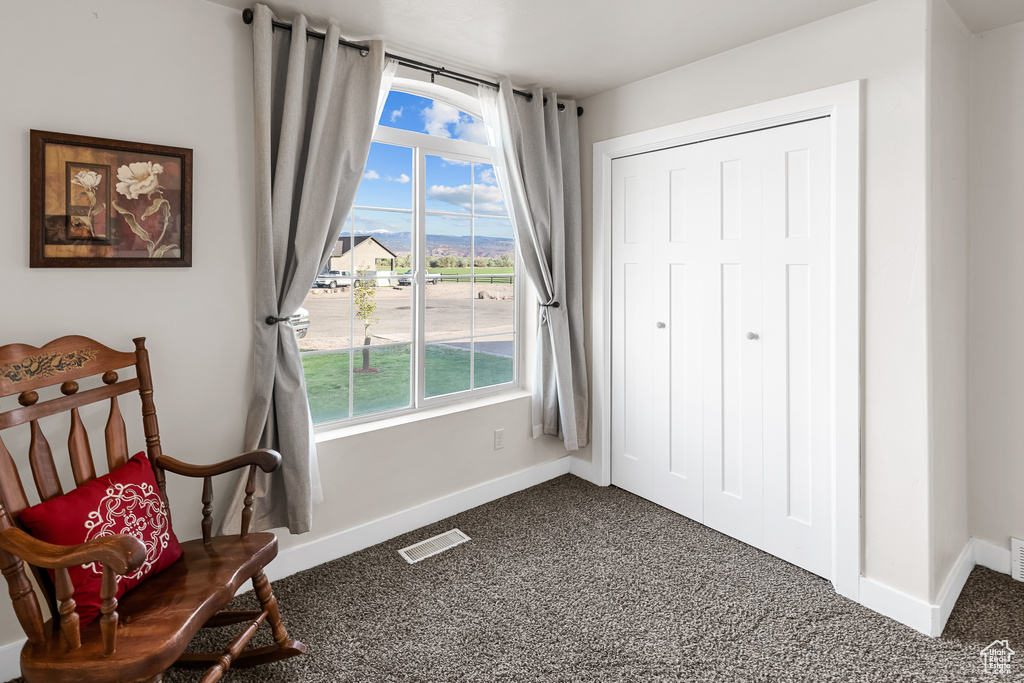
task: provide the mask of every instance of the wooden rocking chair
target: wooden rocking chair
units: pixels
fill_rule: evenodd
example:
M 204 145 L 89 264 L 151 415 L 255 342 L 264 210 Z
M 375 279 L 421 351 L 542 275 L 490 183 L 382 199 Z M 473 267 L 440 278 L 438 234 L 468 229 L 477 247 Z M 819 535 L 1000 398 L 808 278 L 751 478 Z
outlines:
M 115 576 L 135 572 L 147 557 L 143 543 L 129 535 L 104 536 L 75 546 L 52 545 L 31 537 L 19 522 L 19 513 L 29 505 L 14 459 L 0 438 L 0 567 L 8 584 L 16 615 L 28 639 L 21 653 L 21 672 L 28 682 L 112 682 L 161 681 L 163 672 L 174 663 L 207 667 L 202 683 L 217 681 L 229 668 L 252 666 L 303 654 L 306 646 L 288 636 L 263 568 L 277 555 L 277 541 L 273 533 L 247 533 L 251 519 L 256 467 L 270 473 L 280 465 L 280 455 L 272 450 L 254 450 L 217 465 L 188 465 L 162 454 L 145 338 L 134 339 L 135 352 L 118 352 L 85 337 L 68 335 L 39 348 L 22 344 L 0 345 L 0 399 L 17 394 L 20 406 L 0 413 L 0 431 L 28 423 L 31 435 L 28 458 L 39 499 L 45 502 L 63 493 L 50 448 L 38 420 L 59 413 L 70 412 L 69 454 L 76 488 L 96 478 L 90 445 L 78 408 L 93 403 L 109 400 L 110 408 L 104 431 L 108 469 L 113 470 L 129 459 L 127 435 L 116 397 L 139 391 L 147 455 L 166 506 L 165 471 L 204 479 L 202 538 L 181 543 L 184 556 L 164 571 L 151 576 L 117 602 Z M 240 536 L 212 537 L 212 476 L 247 467 L 249 471 Z M 102 563 L 101 617 L 80 629 L 68 568 L 91 562 Z M 246 622 L 247 626 L 222 653 L 184 653 L 185 648 L 200 628 Z M 240 586 L 250 578 L 262 609 L 257 611 L 225 611 Z M 265 619 L 271 626 L 274 645 L 242 649 Z M 54 618 L 44 623 L 37 596 L 25 573 L 24 564 L 30 565 Z M 57 386 L 61 395 L 41 402 L 38 390 Z M 99 376 L 96 387 L 79 391 L 79 380 Z M 134 376 L 122 380 L 116 371 L 134 367 Z M 53 581 L 46 569 L 55 569 Z

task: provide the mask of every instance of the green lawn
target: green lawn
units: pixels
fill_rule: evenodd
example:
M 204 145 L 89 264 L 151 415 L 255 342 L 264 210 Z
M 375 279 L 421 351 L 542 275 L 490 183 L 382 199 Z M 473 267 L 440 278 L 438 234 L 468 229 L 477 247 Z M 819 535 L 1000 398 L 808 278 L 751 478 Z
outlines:
M 405 407 L 410 404 L 410 347 L 389 347 L 370 351 L 370 367 L 378 371 L 373 373 L 353 373 L 353 415 L 357 416 Z M 349 417 L 349 352 L 328 353 L 302 354 L 302 360 L 313 423 L 319 423 L 343 419 Z M 428 345 L 426 351 L 426 395 L 430 397 L 468 390 L 470 381 L 470 351 L 442 345 Z M 508 382 L 513 379 L 513 359 L 479 352 L 476 356 L 475 386 L 482 387 Z M 354 354 L 357 372 L 362 366 L 362 350 L 356 350 Z

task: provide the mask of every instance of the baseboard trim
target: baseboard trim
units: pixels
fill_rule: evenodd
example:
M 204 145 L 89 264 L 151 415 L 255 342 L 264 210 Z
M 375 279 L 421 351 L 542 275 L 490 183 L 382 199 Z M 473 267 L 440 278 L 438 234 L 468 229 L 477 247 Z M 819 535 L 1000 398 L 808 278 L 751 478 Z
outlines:
M 1007 575 L 1011 574 L 1011 551 L 1007 548 L 1001 547 L 987 541 L 973 537 L 971 541 L 974 551 L 974 563 Z
M 28 638 L 22 638 L 17 641 L 0 646 L 0 680 L 7 681 L 21 676 L 20 663 L 20 653 Z
M 896 589 L 866 577 L 861 576 L 859 602 L 866 607 L 898 621 L 930 637 L 940 636 L 974 567 L 980 565 L 1006 574 L 1010 574 L 1010 551 L 980 539 L 971 538 L 965 545 L 941 589 L 934 604 L 930 604 Z
M 570 473 L 577 477 L 594 484 L 600 485 L 594 475 L 593 463 L 590 461 L 585 461 L 573 456 L 569 456 Z
M 961 553 L 950 572 L 937 597 L 937 604 L 932 607 L 932 632 L 928 634 L 936 638 L 942 633 L 956 602 L 966 583 L 976 563 L 976 552 L 975 539 L 971 538 L 965 545 Z
M 494 479 L 361 525 L 281 551 L 276 559 L 265 570 L 269 579 L 276 580 L 350 554 L 497 499 L 539 484 L 570 472 L 575 457 L 568 456 Z
M 913 597 L 899 590 L 869 578 L 861 576 L 859 583 L 859 600 L 860 604 L 872 610 L 897 621 L 927 635 L 932 635 L 932 618 L 933 606 L 922 600 Z

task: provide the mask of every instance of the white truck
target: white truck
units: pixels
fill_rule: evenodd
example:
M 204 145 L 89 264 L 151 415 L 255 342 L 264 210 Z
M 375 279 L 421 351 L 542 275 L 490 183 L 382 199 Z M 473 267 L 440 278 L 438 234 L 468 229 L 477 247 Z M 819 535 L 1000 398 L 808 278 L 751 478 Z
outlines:
M 347 271 L 330 270 L 316 277 L 313 286 L 322 288 L 335 289 L 339 287 L 352 286 L 352 275 Z

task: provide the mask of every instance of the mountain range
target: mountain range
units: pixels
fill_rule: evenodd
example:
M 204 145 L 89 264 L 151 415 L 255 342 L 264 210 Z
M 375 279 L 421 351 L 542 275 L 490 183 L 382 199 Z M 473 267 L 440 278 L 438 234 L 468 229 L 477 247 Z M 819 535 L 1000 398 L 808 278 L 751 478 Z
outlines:
M 469 236 L 441 235 L 427 234 L 426 239 L 426 256 L 431 257 L 443 256 L 500 258 L 503 254 L 514 254 L 514 240 L 507 238 L 500 238 L 477 235 L 475 239 L 475 255 L 472 251 L 474 245 Z M 399 256 L 409 256 L 412 237 L 410 233 L 385 232 L 371 234 L 380 243 Z

